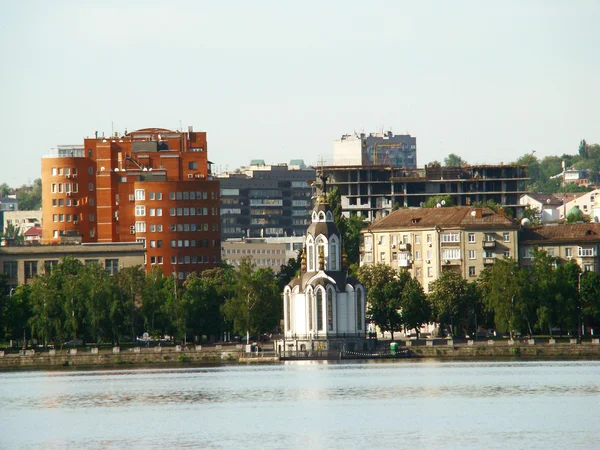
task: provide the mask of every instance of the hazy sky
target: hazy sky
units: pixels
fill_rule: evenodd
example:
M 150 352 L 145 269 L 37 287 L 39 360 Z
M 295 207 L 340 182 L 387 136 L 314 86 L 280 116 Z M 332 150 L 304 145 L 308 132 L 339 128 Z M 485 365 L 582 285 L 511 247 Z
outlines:
M 272 164 L 302 157 L 310 165 L 322 158 L 331 161 L 333 140 L 352 131 L 374 132 L 384 129 L 417 136 L 418 166 L 455 152 L 471 163 L 507 163 L 535 149 L 537 157 L 576 152 L 580 139 L 600 143 L 600 1 L 586 1 L 323 1 L 132 1 L 0 1 L 0 131 L 3 138 L 0 181 L 16 186 L 40 176 L 40 157 L 59 144 L 83 144 L 83 138 L 101 132 L 132 130 L 145 127 L 186 128 L 207 131 L 209 159 L 223 170 L 247 164 L 254 157 Z

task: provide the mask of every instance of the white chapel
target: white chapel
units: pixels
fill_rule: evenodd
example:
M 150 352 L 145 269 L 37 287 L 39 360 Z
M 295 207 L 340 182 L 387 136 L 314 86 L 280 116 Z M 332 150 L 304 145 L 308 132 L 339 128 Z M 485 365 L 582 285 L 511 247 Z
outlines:
M 323 188 L 316 201 L 312 214 L 312 220 L 306 234 L 305 247 L 303 251 L 300 276 L 289 283 L 284 289 L 283 295 L 284 307 L 284 337 L 277 345 L 279 353 L 286 352 L 306 352 L 308 356 L 316 350 L 339 351 L 337 350 L 358 351 L 367 350 L 365 315 L 366 293 L 364 286 L 355 279 L 347 276 L 347 265 L 346 256 L 342 249 L 341 235 L 334 221 L 334 216 L 326 197 L 326 177 L 320 173 Z

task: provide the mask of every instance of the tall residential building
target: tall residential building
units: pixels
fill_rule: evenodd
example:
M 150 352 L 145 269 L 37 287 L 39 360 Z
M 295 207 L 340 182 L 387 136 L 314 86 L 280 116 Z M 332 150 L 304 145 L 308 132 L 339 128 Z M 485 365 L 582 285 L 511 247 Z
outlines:
M 336 165 L 323 167 L 328 176 L 328 189 L 338 187 L 341 196 L 343 213 L 347 216 L 359 213 L 371 221 L 388 214 L 396 207 L 419 207 L 431 197 L 450 195 L 458 206 L 467 206 L 491 200 L 501 205 L 514 207 L 519 205 L 519 196 L 527 192 L 522 188 L 522 182 L 527 180 L 525 166 L 501 165 L 474 165 L 466 167 L 451 167 L 429 166 L 418 169 L 408 169 L 403 167 L 379 165 Z
M 362 231 L 361 258 L 360 265 L 382 263 L 388 265 L 395 269 L 406 269 L 420 282 L 427 293 L 431 282 L 436 280 L 442 271 L 456 271 L 469 281 L 476 279 L 486 266 L 492 265 L 497 258 L 507 257 L 518 258 L 517 225 L 507 218 L 502 213 L 498 214 L 487 208 L 462 207 L 425 208 L 408 208 L 395 211 Z
M 333 164 L 341 166 L 356 165 L 360 166 L 383 165 L 398 167 L 417 168 L 416 138 L 409 135 L 395 135 L 390 131 L 383 133 L 379 133 L 343 135 L 340 139 L 334 141 L 333 150 Z
M 248 167 L 243 167 L 233 172 L 218 175 L 221 191 L 221 217 L 222 239 L 226 239 L 246 237 L 250 238 L 267 237 L 303 236 L 310 223 L 312 189 L 311 185 L 315 178 L 315 169 L 307 168 L 302 160 L 293 160 L 289 164 L 266 165 L 263 160 L 253 160 Z
M 219 185 L 212 177 L 208 159 L 206 132 L 196 132 L 190 127 L 187 133 L 160 128 L 148 128 L 109 137 L 86 138 L 83 145 L 60 146 L 42 159 L 43 243 L 48 244 L 75 240 L 86 243 L 142 242 L 146 249 L 145 269 L 150 270 L 153 265 L 161 266 L 165 274 L 175 274 L 182 280 L 188 273 L 214 267 L 220 260 Z

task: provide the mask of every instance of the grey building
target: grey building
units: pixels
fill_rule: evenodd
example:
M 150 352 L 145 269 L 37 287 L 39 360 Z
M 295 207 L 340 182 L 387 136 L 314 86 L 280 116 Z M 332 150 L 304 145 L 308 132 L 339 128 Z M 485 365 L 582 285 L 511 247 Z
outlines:
M 220 183 L 221 201 L 221 240 L 246 237 L 251 238 L 262 237 L 303 236 L 310 222 L 312 188 L 311 184 L 315 179 L 315 170 L 306 166 L 302 160 L 293 160 L 289 164 L 266 165 L 263 160 L 252 160 L 250 166 L 240 168 L 234 172 L 224 173 L 216 176 Z

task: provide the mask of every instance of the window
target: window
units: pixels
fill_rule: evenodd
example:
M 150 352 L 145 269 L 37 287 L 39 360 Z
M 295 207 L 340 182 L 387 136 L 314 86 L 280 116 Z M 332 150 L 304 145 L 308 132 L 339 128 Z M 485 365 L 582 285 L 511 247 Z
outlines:
M 163 230 L 163 225 L 161 224 L 157 224 L 157 232 L 162 232 Z
M 171 240 L 170 243 L 170 247 L 172 248 L 176 248 L 177 244 L 176 245 L 176 240 Z
M 362 298 L 362 290 L 358 289 L 356 293 L 356 309 L 357 325 L 357 329 L 361 331 L 363 327 L 362 318 L 363 303 Z
M 57 191 L 57 185 L 56 183 L 52 183 L 51 187 L 51 191 L 52 193 L 56 193 Z
M 162 266 L 163 262 L 163 256 L 158 256 L 158 264 L 161 264 Z
M 419 267 L 418 266 L 415 270 L 415 275 L 418 279 L 419 278 L 422 276 L 422 269 Z
M 170 208 L 170 216 L 175 216 L 176 214 L 176 209 L 174 208 Z
M 156 195 L 156 200 L 162 200 L 162 194 L 161 192 L 157 192 Z
M 503 235 L 503 241 L 506 242 L 510 242 L 510 233 L 508 232 L 504 232 Z
M 53 217 L 53 222 L 58 222 L 58 214 L 54 214 Z
M 178 200 L 182 200 L 183 196 L 182 197 L 182 192 L 176 192 L 176 199 Z
M 385 252 L 380 252 L 380 262 L 383 262 L 381 263 L 385 262 Z
M 89 221 L 91 222 L 95 221 L 95 215 L 93 214 L 89 214 Z
M 446 248 L 442 250 L 442 259 L 447 260 L 459 260 L 461 257 L 460 248 Z
M 421 261 L 421 252 L 422 251 L 419 250 L 415 251 L 415 260 L 419 261 L 420 259 Z
M 150 248 L 156 248 L 156 242 L 155 240 L 151 240 L 150 243 Z
M 316 301 L 317 325 L 317 329 L 320 331 L 324 330 L 323 329 L 323 296 L 322 291 L 323 290 L 319 289 L 316 294 Z
M 140 216 L 145 216 L 146 214 L 146 209 L 144 205 L 136 205 L 135 208 L 135 216 L 139 217 Z
M 93 183 L 90 182 L 88 187 L 89 191 L 93 191 L 94 190 L 94 186 Z
M 595 256 L 595 252 L 593 247 L 589 248 L 578 247 L 578 256 L 581 257 L 591 257 Z
M 509 258 L 510 256 L 510 251 L 504 251 L 503 256 Z
M 153 208 L 149 208 L 149 216 L 155 216 L 155 209 Z
M 474 243 L 476 242 L 475 237 L 475 233 L 469 233 L 468 236 L 468 242 L 470 243 Z
M 175 194 L 174 192 L 170 192 L 169 195 L 169 199 L 171 200 L 175 200 Z
M 460 242 L 460 234 L 457 232 L 447 232 L 442 234 L 442 242 L 445 243 L 455 243 Z
M 118 273 L 119 267 L 119 260 L 117 259 L 106 259 L 105 262 L 105 270 L 109 272 L 111 275 L 115 275 Z
M 565 256 L 568 257 L 572 257 L 572 248 L 565 248 Z
M 471 277 L 475 277 L 476 275 L 475 268 L 474 266 L 470 266 L 468 270 L 469 270 L 469 276 Z
M 144 238 L 137 238 L 136 241 L 137 243 L 141 243 L 143 246 L 143 248 L 146 248 L 146 239 Z
M 433 270 L 431 266 L 428 266 L 427 269 L 427 276 L 429 277 L 433 277 Z
M 52 176 L 56 176 L 57 174 L 57 169 L 58 168 L 54 167 L 50 170 L 52 171 Z
M 486 235 L 486 241 L 489 242 L 493 242 L 494 240 L 494 234 L 488 233 Z
M 397 261 L 397 252 L 392 252 L 392 261 Z
M 468 256 L 470 260 L 476 259 L 476 251 L 474 250 L 469 250 Z
M 554 257 L 555 256 L 554 252 L 554 248 L 548 248 L 547 251 L 548 256 Z
M 419 234 L 415 236 L 415 244 L 421 244 L 421 234 L 420 236 Z
M 145 200 L 145 190 L 141 189 L 135 189 L 135 200 Z
M 17 261 L 4 261 L 3 266 L 3 270 L 9 279 L 16 279 L 17 277 Z
M 426 239 L 427 243 L 432 243 L 432 234 L 427 234 L 427 235 Z
M 149 200 L 155 200 L 155 194 L 154 192 L 150 192 L 149 195 Z
M 26 261 L 24 262 L 25 272 L 25 279 L 30 279 L 34 277 L 37 273 L 38 271 L 37 267 L 39 262 L 35 261 Z
M 156 264 L 156 258 L 155 256 L 151 256 L 150 261 L 151 264 Z
M 146 222 L 136 222 L 135 225 L 135 231 L 145 233 L 146 231 Z
M 162 208 L 157 208 L 156 211 L 156 216 L 162 216 Z
M 44 262 L 44 269 L 45 273 L 51 273 L 52 269 L 58 265 L 59 261 L 57 260 L 47 260 L 45 261 Z
M 591 264 L 584 264 L 583 269 L 584 272 L 588 272 L 593 271 L 593 265 Z

